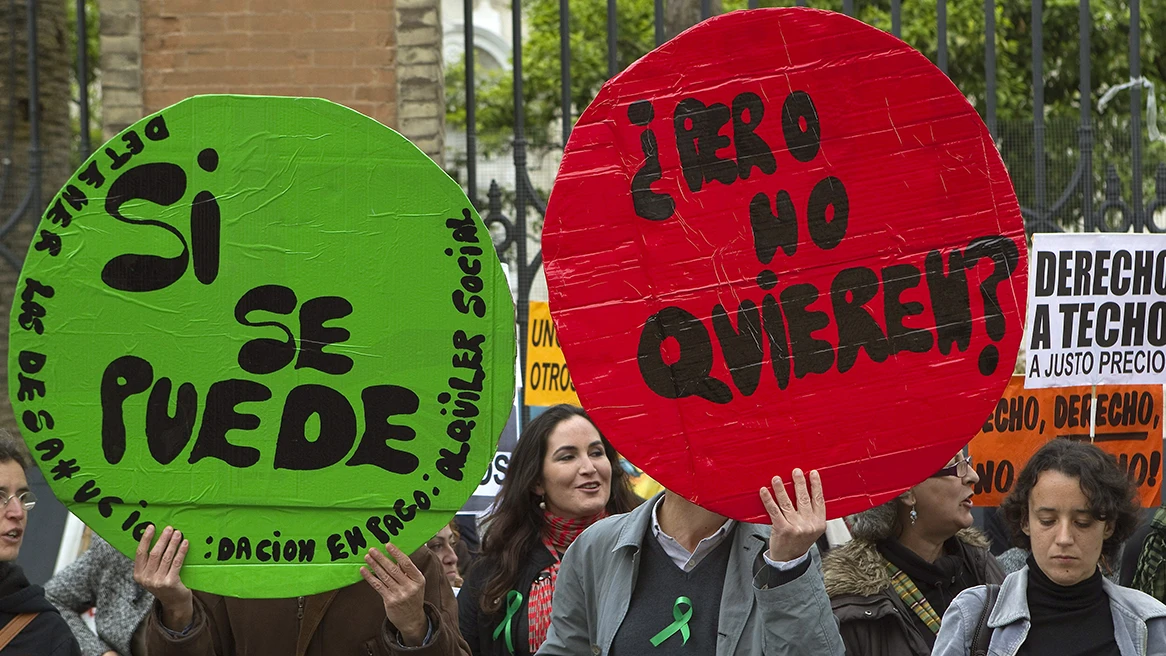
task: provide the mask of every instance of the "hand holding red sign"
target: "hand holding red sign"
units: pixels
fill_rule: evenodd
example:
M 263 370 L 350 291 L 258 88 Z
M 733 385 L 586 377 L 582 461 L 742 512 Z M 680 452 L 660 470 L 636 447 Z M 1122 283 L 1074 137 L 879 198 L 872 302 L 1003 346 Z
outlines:
M 783 562 L 793 560 L 808 552 L 816 540 L 825 532 L 826 524 L 825 500 L 818 471 L 810 471 L 810 487 L 808 491 L 806 478 L 800 469 L 793 469 L 793 480 L 797 503 L 796 507 L 786 492 L 780 476 L 772 478 L 773 495 L 768 488 L 761 488 L 760 494 L 772 527 L 768 554 L 771 560 Z
M 821 472 L 831 517 L 865 509 L 916 483 L 971 439 L 1006 385 L 1020 344 L 1027 264 L 1022 221 L 1010 181 L 983 122 L 951 82 L 918 52 L 884 32 L 838 14 L 801 8 L 730 13 L 703 23 L 657 49 L 607 83 L 573 132 L 548 208 L 542 242 L 555 323 L 580 399 L 619 451 L 665 486 L 715 512 L 748 521 L 767 517 L 755 490 L 801 463 Z

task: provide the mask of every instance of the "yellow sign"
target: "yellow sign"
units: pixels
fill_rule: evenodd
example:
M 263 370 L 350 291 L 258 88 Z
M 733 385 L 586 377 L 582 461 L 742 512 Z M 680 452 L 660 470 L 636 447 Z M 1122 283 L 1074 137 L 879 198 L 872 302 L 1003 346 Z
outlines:
M 581 405 L 562 354 L 547 302 L 530 302 L 529 309 L 526 351 L 527 363 L 524 382 L 524 401 L 526 406 L 547 406 L 563 403 Z

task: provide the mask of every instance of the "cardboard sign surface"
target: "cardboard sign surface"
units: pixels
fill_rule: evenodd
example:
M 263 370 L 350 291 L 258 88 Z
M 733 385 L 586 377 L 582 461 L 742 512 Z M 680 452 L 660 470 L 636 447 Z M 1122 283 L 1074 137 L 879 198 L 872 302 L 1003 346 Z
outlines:
M 1033 256 L 1034 270 L 1029 280 L 1029 301 L 1026 326 L 1026 388 L 1105 384 L 1166 384 L 1166 284 L 1166 234 L 1034 234 Z
M 528 406 L 549 406 L 562 403 L 579 405 L 579 401 L 558 340 L 548 303 L 533 300 L 529 305 L 527 340 L 527 369 L 525 378 L 524 403 Z
M 1162 385 L 1117 385 L 1089 386 L 1036 389 L 1024 389 L 1024 376 L 1015 376 L 977 436 L 969 445 L 969 451 L 980 479 L 975 488 L 974 504 L 995 507 L 1004 499 L 1028 460 L 1042 445 L 1055 438 L 1091 441 L 1105 451 L 1114 455 L 1136 485 L 1141 503 L 1146 508 L 1159 506 L 1162 483 L 1163 426 L 1161 422 L 1163 391 Z
M 512 301 L 488 233 L 457 184 L 403 137 L 365 116 L 325 100 L 202 95 L 185 100 L 126 129 L 90 158 L 49 205 L 22 271 L 10 326 L 10 394 L 26 440 L 54 490 L 70 509 L 121 551 L 131 556 L 147 523 L 179 527 L 192 542 L 182 577 L 191 588 L 243 597 L 289 597 L 332 589 L 355 582 L 366 550 L 391 540 L 408 553 L 439 531 L 477 486 L 513 403 L 515 346 Z
M 776 474 L 788 478 L 793 467 L 821 470 L 830 517 L 862 510 L 889 498 L 937 469 L 973 437 L 1009 380 L 1021 337 L 1027 264 L 1022 221 L 1011 183 L 986 128 L 963 96 L 927 58 L 890 35 L 840 14 L 804 9 L 767 9 L 723 15 L 698 25 L 644 57 L 605 85 L 572 133 L 548 207 L 542 242 L 555 325 L 581 401 L 622 454 L 667 487 L 716 512 L 746 521 L 766 518 L 757 491 Z

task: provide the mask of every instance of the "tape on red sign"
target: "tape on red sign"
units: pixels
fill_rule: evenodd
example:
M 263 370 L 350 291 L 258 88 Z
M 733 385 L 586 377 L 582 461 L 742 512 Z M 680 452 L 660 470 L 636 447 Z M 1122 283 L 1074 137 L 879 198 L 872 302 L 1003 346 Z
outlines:
M 696 26 L 644 57 L 605 85 L 571 135 L 546 215 L 542 246 L 555 324 L 581 401 L 619 450 L 663 485 L 714 511 L 746 521 L 765 518 L 757 492 L 774 474 L 787 478 L 794 467 L 821 471 L 831 517 L 878 505 L 936 470 L 974 436 L 1008 383 L 1018 350 L 1024 313 L 1027 265 L 1022 219 L 1012 185 L 984 124 L 953 84 L 921 54 L 890 35 L 840 14 L 804 9 L 768 9 L 727 14 Z

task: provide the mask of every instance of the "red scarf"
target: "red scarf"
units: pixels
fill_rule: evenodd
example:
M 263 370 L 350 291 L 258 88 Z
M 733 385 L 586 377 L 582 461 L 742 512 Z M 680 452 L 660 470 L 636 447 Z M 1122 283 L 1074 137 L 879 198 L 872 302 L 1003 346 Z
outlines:
M 542 533 L 542 541 L 553 557 L 554 563 L 540 573 L 531 586 L 528 602 L 529 651 L 533 655 L 545 640 L 550 625 L 553 593 L 560 565 L 560 553 L 564 552 L 583 530 L 609 514 L 605 510 L 592 517 L 574 520 L 562 518 L 544 510 L 545 523 Z

